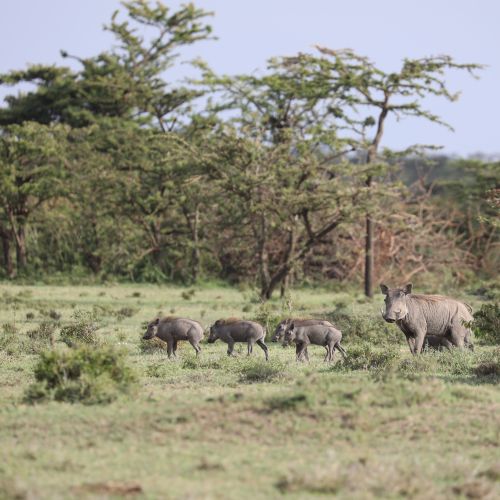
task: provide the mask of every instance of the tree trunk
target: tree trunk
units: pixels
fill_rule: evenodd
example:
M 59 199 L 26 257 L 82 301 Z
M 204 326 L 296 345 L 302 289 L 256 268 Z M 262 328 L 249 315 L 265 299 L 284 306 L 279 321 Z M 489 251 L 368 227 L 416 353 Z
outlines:
M 26 245 L 26 241 L 25 230 L 24 226 L 19 226 L 17 230 L 16 241 L 16 258 L 17 268 L 19 272 L 25 269 L 27 264 Z
M 281 284 L 281 297 L 283 297 L 288 284 L 288 279 L 293 266 L 296 243 L 296 235 L 295 229 L 293 226 L 289 231 L 288 245 L 281 264 L 278 271 L 273 275 L 267 283 L 267 285 L 262 287 L 261 296 L 262 299 L 266 300 L 270 299 L 277 286 Z
M 193 281 L 197 283 L 201 270 L 201 261 L 199 245 L 199 206 L 197 205 L 195 210 L 192 227 L 193 250 L 192 253 L 192 271 Z
M 283 280 L 281 284 L 280 292 L 280 296 L 281 298 L 285 297 L 287 291 L 289 286 L 290 278 L 290 274 L 288 274 Z
M 368 297 L 373 297 L 373 265 L 374 261 L 373 248 L 373 222 L 369 213 L 366 217 L 366 225 L 365 248 L 365 295 Z
M 12 278 L 14 275 L 14 271 L 12 258 L 10 250 L 11 246 L 11 238 L 9 233 L 3 229 L 0 232 L 0 236 L 2 240 L 3 260 L 3 264 L 5 271 L 7 277 Z
M 366 216 L 365 253 L 365 271 L 364 282 L 365 295 L 370 298 L 373 297 L 373 283 L 374 261 L 374 223 L 372 217 L 372 213 L 368 212 Z M 383 135 L 385 120 L 389 111 L 388 105 L 389 99 L 389 95 L 386 91 L 385 97 L 378 120 L 376 133 L 374 138 L 368 149 L 367 156 L 367 165 L 376 161 L 378 149 Z M 365 182 L 369 189 L 372 183 L 372 177 L 370 174 Z
M 267 289 L 271 281 L 269 269 L 269 259 L 266 245 L 267 243 L 267 221 L 263 212 L 260 216 L 260 221 L 257 238 L 258 238 L 258 248 L 259 270 L 259 277 L 260 281 L 261 291 L 263 291 Z M 266 301 L 269 297 L 265 297 Z

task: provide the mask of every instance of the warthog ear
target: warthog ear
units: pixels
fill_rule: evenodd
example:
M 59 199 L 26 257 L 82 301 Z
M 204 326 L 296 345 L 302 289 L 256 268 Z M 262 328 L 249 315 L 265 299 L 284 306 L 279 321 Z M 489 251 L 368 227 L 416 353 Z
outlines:
M 412 290 L 412 283 L 408 283 L 405 287 L 404 289 L 404 293 L 406 294 L 410 294 Z
M 386 295 L 388 294 L 389 288 L 384 284 L 380 284 L 380 288 L 382 293 Z
M 294 329 L 294 322 L 291 322 L 289 328 L 290 331 Z
M 154 325 L 158 325 L 160 320 L 159 318 L 156 318 L 153 323 Z

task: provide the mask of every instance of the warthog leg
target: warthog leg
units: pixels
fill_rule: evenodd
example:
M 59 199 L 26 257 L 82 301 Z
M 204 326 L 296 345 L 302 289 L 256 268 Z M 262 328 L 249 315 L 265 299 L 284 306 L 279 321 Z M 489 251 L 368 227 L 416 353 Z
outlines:
M 176 353 L 177 349 L 177 340 L 174 340 L 173 343 L 173 356 L 176 357 L 177 357 Z
M 341 353 L 344 359 L 348 358 L 347 357 L 347 354 L 345 350 L 340 344 L 341 343 L 337 343 L 336 346 L 336 347 Z
M 229 356 L 233 355 L 234 346 L 235 342 L 232 340 L 228 342 L 228 346 L 227 355 Z
M 171 358 L 173 351 L 173 343 L 172 341 L 168 341 L 167 344 L 167 354 L 169 359 Z
M 196 352 L 196 358 L 201 353 L 201 349 L 198 343 L 191 340 L 189 340 L 190 343 L 195 350 Z
M 247 345 L 247 355 L 250 356 L 252 354 L 253 350 L 253 340 L 248 340 Z
M 415 343 L 414 350 L 413 354 L 420 354 L 422 351 L 423 345 L 425 338 L 425 331 L 418 331 L 416 334 L 414 342 Z
M 330 345 L 327 344 L 325 347 L 326 351 L 326 356 L 325 354 L 324 362 L 329 362 L 330 358 Z
M 302 342 L 303 343 L 296 343 L 296 362 L 303 361 L 304 357 L 308 362 L 307 346 L 306 344 Z
M 410 336 L 406 336 L 408 344 L 411 354 L 415 354 L 415 339 L 412 337 Z
M 263 339 L 259 339 L 258 341 L 257 339 L 257 344 L 263 349 L 265 356 L 266 361 L 268 361 L 268 348 Z

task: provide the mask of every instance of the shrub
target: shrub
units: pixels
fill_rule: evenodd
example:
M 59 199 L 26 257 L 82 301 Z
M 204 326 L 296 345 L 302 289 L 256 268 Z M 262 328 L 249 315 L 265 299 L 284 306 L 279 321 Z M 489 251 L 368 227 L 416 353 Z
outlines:
M 494 304 L 483 304 L 480 309 L 473 314 L 474 320 L 470 325 L 478 339 L 482 339 L 485 343 L 500 344 L 500 306 L 499 302 Z
M 149 354 L 161 352 L 167 350 L 167 343 L 163 341 L 156 337 L 149 340 L 145 340 L 141 338 L 139 348 L 140 352 L 144 354 Z
M 226 370 L 230 371 L 234 360 L 227 356 L 216 356 L 218 357 L 212 356 L 208 357 L 204 356 L 200 357 L 188 356 L 183 359 L 182 364 L 182 369 L 207 369 Z
M 61 316 L 61 312 L 60 314 L 58 311 L 51 309 L 48 314 L 50 318 L 57 321 L 60 320 Z
M 342 363 L 338 363 L 332 366 L 332 369 L 338 369 L 337 367 L 350 370 L 369 370 L 376 369 L 378 370 L 392 367 L 396 364 L 399 357 L 399 353 L 397 349 L 388 346 L 381 349 L 376 349 L 366 342 L 362 344 L 354 345 L 350 346 L 347 358 Z
M 484 353 L 480 356 L 479 363 L 475 366 L 473 371 L 475 375 L 480 376 L 500 376 L 500 347 L 498 347 L 492 351 Z
M 82 344 L 98 344 L 98 338 L 96 333 L 100 326 L 97 315 L 95 311 L 87 311 L 75 310 L 72 316 L 73 322 L 69 325 L 64 326 L 61 330 L 60 339 L 70 347 L 75 347 Z
M 189 301 L 195 295 L 196 291 L 195 289 L 188 289 L 190 290 L 183 291 L 181 294 L 181 296 L 184 300 Z
M 300 408 L 309 406 L 310 402 L 310 398 L 307 394 L 300 392 L 291 394 L 274 396 L 266 401 L 266 405 L 270 411 L 295 411 Z
M 388 325 L 382 318 L 371 315 L 361 314 L 353 315 L 346 312 L 344 304 L 340 304 L 335 311 L 327 315 L 328 320 L 332 322 L 336 327 L 342 331 L 343 339 L 348 342 L 359 341 L 365 342 L 370 341 L 378 345 L 401 344 L 404 340 L 404 336 L 398 328 L 393 325 Z
M 56 323 L 48 321 L 43 321 L 36 329 L 28 331 L 27 334 L 29 341 L 26 346 L 26 351 L 31 353 L 35 353 L 37 354 L 55 344 L 55 331 L 57 326 Z
M 282 315 L 280 310 L 274 305 L 268 302 L 264 302 L 259 305 L 258 309 L 255 314 L 254 320 L 264 326 L 268 334 L 272 334 L 278 324 L 281 320 L 283 315 Z
M 125 318 L 129 318 L 135 315 L 138 311 L 138 309 L 130 307 L 123 307 L 119 309 L 114 313 L 114 314 L 118 320 L 122 320 Z
M 240 381 L 249 383 L 258 382 L 268 382 L 284 377 L 286 369 L 286 364 L 279 361 L 273 360 L 268 362 L 260 361 L 249 361 L 241 367 L 240 377 Z
M 453 349 L 450 351 L 425 351 L 420 355 L 402 360 L 397 368 L 398 372 L 405 375 L 428 374 L 433 374 L 444 373 L 456 375 L 467 375 L 471 373 L 475 358 L 471 352 L 457 349 Z
M 97 349 L 92 346 L 82 345 L 71 350 L 61 351 L 54 350 L 42 352 L 34 370 L 36 382 L 28 388 L 25 397 L 28 402 L 35 402 L 43 400 L 51 400 L 71 402 L 80 402 L 88 404 L 108 403 L 115 399 L 119 394 L 128 392 L 134 387 L 136 380 L 135 374 L 127 364 L 124 352 L 116 350 L 110 346 L 104 346 Z
M 2 325 L 0 336 L 0 350 L 12 354 L 17 351 L 17 346 L 19 339 L 19 331 L 15 324 L 11 323 L 6 323 Z

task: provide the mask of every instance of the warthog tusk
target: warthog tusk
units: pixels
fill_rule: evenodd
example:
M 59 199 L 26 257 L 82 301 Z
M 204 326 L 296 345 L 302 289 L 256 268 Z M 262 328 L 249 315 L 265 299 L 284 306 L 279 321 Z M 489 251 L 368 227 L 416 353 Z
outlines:
M 381 307 L 380 311 L 383 319 L 384 318 L 385 320 L 385 317 L 383 309 Z

